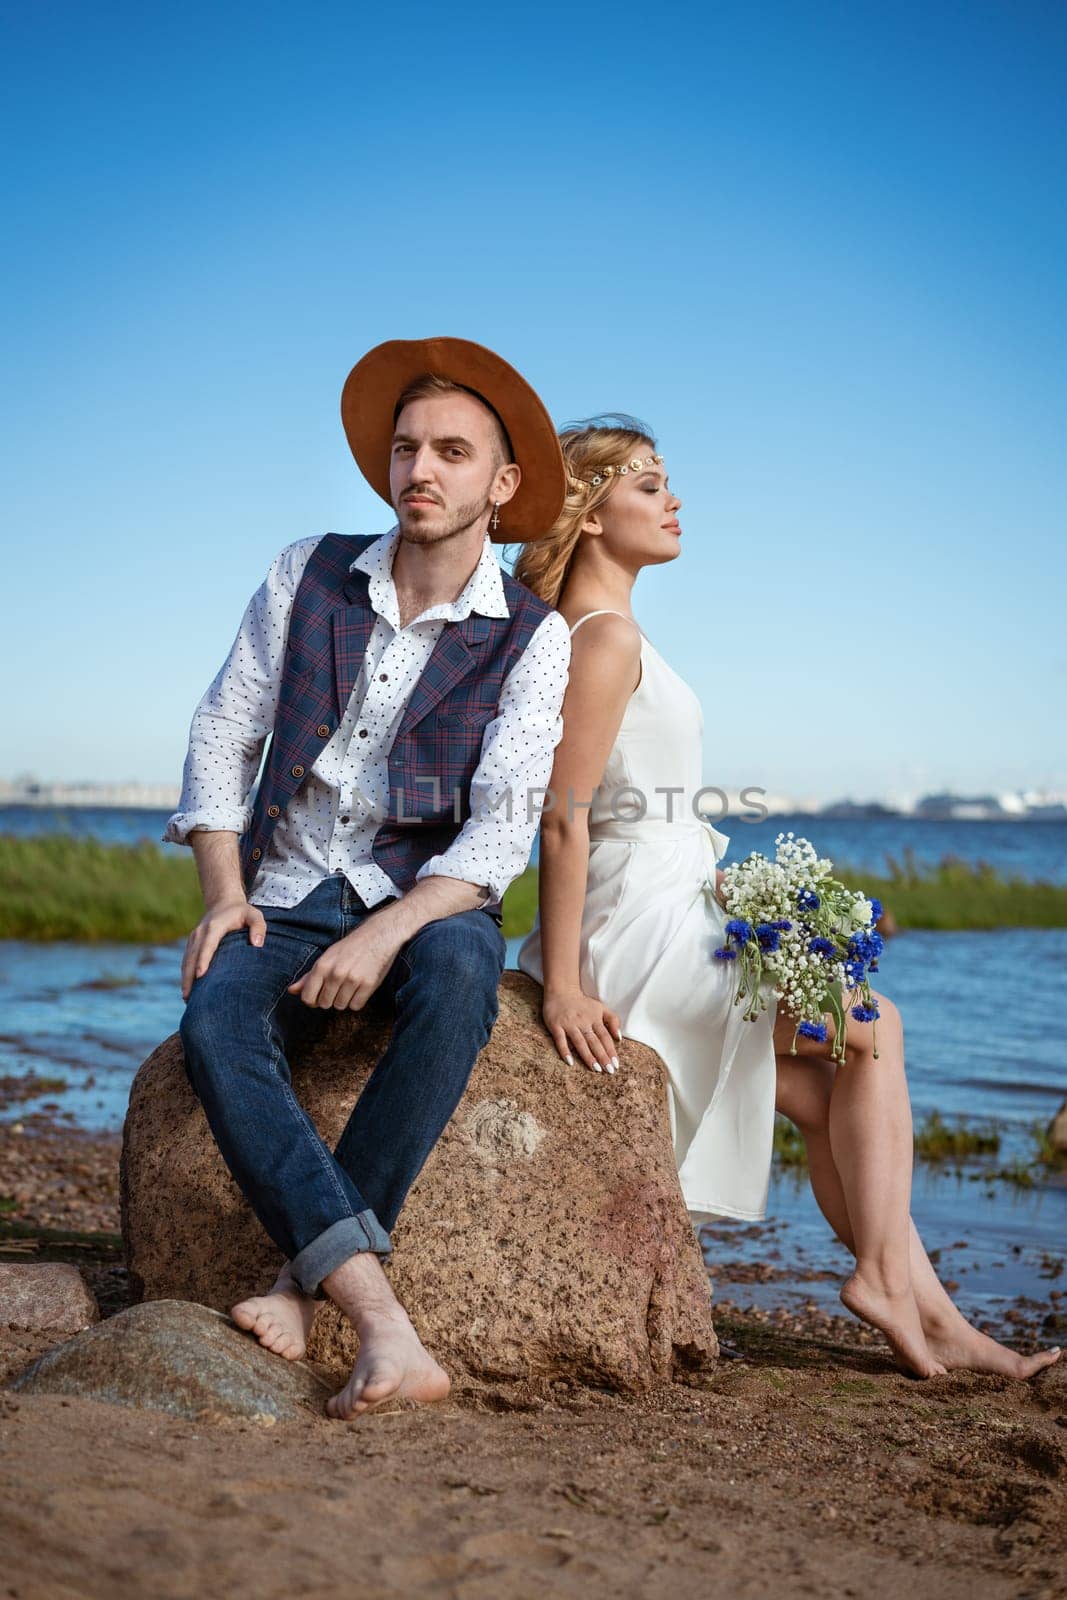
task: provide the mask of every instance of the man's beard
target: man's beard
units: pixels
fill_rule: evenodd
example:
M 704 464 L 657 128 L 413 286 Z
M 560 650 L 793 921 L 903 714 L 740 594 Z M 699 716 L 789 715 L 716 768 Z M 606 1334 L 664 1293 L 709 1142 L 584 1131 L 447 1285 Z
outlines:
M 436 515 L 444 514 L 444 524 L 437 521 L 432 529 L 420 520 L 419 511 L 428 508 L 407 508 L 402 500 L 397 510 L 398 519 L 402 536 L 414 543 L 435 543 L 462 534 L 487 514 L 490 508 L 488 498 L 472 502 L 450 509 L 435 504 L 434 511 Z

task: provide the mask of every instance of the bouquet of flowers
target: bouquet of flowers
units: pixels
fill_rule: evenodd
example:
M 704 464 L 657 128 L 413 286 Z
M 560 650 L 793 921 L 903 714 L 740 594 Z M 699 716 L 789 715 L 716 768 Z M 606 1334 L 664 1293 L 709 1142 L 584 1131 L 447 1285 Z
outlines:
M 882 914 L 880 902 L 848 889 L 831 875 L 832 861 L 818 857 L 810 842 L 791 833 L 777 835 L 774 862 L 756 852 L 724 871 L 721 896 L 729 913 L 723 946 L 714 952 L 716 960 L 737 964 L 736 1003 L 745 1003 L 744 1019 L 753 1020 L 768 1004 L 760 987 L 769 985 L 796 1020 L 791 1052 L 795 1054 L 797 1036 L 826 1040 L 826 1014 L 835 1022 L 833 1058 L 844 1060 L 848 1017 L 873 1024 L 880 1013 L 867 976 L 876 969 L 884 941 L 874 926 Z

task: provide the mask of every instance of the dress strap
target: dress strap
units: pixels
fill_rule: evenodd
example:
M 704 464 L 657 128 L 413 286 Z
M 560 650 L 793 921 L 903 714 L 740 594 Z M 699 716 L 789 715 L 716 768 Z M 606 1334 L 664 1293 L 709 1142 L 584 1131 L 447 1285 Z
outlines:
M 608 608 L 603 609 L 590 612 L 585 614 L 576 621 L 571 627 L 570 632 L 571 636 L 584 621 L 593 616 L 604 614 L 613 614 L 622 616 L 633 623 L 641 631 L 639 626 L 634 619 L 619 611 Z

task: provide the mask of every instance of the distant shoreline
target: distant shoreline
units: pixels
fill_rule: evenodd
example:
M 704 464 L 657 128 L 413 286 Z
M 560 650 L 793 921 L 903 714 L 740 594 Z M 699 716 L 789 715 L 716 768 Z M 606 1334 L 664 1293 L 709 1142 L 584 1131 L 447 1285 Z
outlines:
M 1002 809 L 978 811 L 967 808 L 955 810 L 900 809 L 877 802 L 831 802 L 825 806 L 813 808 L 799 805 L 768 810 L 763 822 L 796 817 L 809 817 L 816 820 L 854 820 L 895 819 L 923 822 L 1067 823 L 1067 805 L 1054 804 L 1015 812 Z M 0 832 L 4 812 L 25 810 L 43 812 L 87 811 L 138 812 L 166 817 L 177 809 L 179 797 L 176 792 L 170 800 L 151 801 L 104 797 L 59 799 L 39 798 L 0 799 Z M 753 820 L 731 810 L 725 817 L 704 813 L 714 824 L 746 822 Z

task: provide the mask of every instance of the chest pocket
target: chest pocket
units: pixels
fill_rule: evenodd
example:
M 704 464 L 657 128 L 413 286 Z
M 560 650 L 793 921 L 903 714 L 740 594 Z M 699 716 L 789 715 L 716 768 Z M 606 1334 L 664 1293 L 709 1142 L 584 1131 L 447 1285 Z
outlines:
M 439 712 L 433 720 L 440 726 L 451 726 L 469 728 L 487 727 L 497 713 L 492 710 L 457 710 L 451 711 Z

